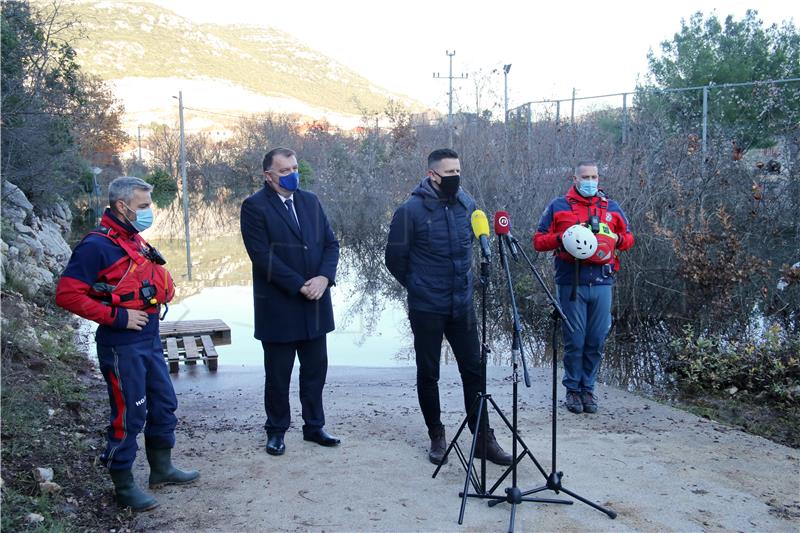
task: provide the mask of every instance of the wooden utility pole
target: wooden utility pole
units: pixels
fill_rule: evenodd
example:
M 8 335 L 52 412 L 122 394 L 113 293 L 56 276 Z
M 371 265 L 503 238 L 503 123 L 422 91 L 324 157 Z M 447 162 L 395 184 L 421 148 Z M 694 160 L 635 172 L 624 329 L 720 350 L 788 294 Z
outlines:
M 181 170 L 184 220 L 186 247 L 187 273 L 188 280 L 192 281 L 192 267 L 190 243 L 189 208 L 189 193 L 186 169 L 186 154 L 184 128 L 184 118 L 182 98 L 182 91 L 179 91 L 178 99 L 179 103 L 180 131 L 180 164 Z

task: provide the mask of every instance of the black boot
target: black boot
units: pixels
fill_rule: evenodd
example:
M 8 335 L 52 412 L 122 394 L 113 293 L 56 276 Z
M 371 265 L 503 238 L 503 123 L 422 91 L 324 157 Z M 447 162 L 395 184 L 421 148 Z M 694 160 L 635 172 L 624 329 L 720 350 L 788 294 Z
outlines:
M 438 426 L 438 427 L 428 431 L 431 441 L 431 445 L 429 453 L 429 459 L 432 463 L 437 465 L 442 464 L 446 464 L 447 460 L 444 456 L 447 446 L 445 435 L 445 431 L 443 426 Z
M 478 435 L 478 439 L 476 445 L 476 450 L 475 457 L 480 458 L 484 458 L 498 465 L 505 466 L 511 465 L 513 461 L 512 456 L 504 451 L 496 440 L 493 429 L 488 429 L 486 437 L 486 450 L 484 451 L 483 446 L 484 442 L 482 433 Z
M 151 470 L 149 478 L 149 487 L 152 489 L 159 488 L 165 485 L 174 484 L 187 484 L 192 482 L 199 478 L 200 474 L 195 470 L 183 471 L 174 467 L 171 462 L 171 448 L 155 448 L 151 446 L 146 446 L 146 454 Z
M 134 511 L 145 511 L 153 509 L 159 506 L 159 502 L 151 495 L 136 486 L 131 470 L 110 470 L 110 475 L 115 487 L 115 498 L 118 505 L 122 507 L 129 507 Z

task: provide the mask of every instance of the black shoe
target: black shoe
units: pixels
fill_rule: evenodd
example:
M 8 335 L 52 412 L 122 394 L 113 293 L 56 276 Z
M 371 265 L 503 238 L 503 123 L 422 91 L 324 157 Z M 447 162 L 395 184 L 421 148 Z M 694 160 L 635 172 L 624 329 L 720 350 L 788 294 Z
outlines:
M 498 465 L 505 466 L 511 465 L 513 461 L 513 457 L 509 454 L 505 452 L 496 440 L 493 429 L 488 429 L 486 440 L 486 454 L 483 450 L 483 436 L 479 433 L 476 448 L 475 457 L 482 458 L 482 457 L 491 462 Z
M 431 441 L 430 451 L 428 456 L 431 463 L 438 465 L 447 463 L 447 458 L 444 457 L 447 446 L 444 427 L 439 427 L 429 431 L 429 434 Z
M 283 434 L 276 434 L 268 437 L 268 440 L 266 446 L 266 450 L 268 454 L 277 456 L 279 455 L 283 455 L 285 451 L 284 436 Z
M 583 412 L 587 413 L 592 414 L 596 413 L 598 409 L 597 401 L 592 392 L 582 392 L 580 396 L 583 408 Z
M 334 447 L 339 445 L 341 441 L 340 439 L 327 433 L 324 429 L 320 428 L 309 432 L 304 432 L 303 440 L 314 442 L 320 445 L 330 447 Z
M 579 393 L 572 391 L 568 391 L 566 395 L 565 403 L 568 410 L 573 413 L 580 414 L 584 411 L 584 407 Z

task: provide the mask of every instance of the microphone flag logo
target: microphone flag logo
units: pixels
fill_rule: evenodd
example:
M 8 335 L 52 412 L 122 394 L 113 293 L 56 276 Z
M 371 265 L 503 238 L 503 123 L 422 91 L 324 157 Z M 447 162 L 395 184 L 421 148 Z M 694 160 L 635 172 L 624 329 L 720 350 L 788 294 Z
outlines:
M 499 211 L 495 213 L 494 221 L 494 225 L 495 233 L 499 235 L 509 234 L 510 230 L 510 220 L 508 212 L 504 211 Z

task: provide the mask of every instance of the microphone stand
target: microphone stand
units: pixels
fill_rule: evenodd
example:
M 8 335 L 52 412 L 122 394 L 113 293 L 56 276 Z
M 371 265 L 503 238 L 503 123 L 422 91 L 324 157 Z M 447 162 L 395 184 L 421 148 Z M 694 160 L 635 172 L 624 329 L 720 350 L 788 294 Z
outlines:
M 517 466 L 523 457 L 530 457 L 544 478 L 547 479 L 547 474 L 519 435 L 518 430 L 518 393 L 519 373 L 518 360 L 522 361 L 524 379 L 526 386 L 530 388 L 530 379 L 525 361 L 521 339 L 521 323 L 514 293 L 512 278 L 503 242 L 511 249 L 512 245 L 507 235 L 499 234 L 499 249 L 501 261 L 506 277 L 511 302 L 513 323 L 512 358 L 512 388 L 513 407 L 512 422 L 510 422 L 490 395 L 480 395 L 476 400 L 477 404 L 483 405 L 485 397 L 512 433 L 512 455 L 514 459 L 511 465 L 496 483 L 487 491 L 481 489 L 485 488 L 473 481 L 473 485 L 476 486 L 476 493 L 468 493 L 471 463 L 467 466 L 468 470 L 464 491 L 458 494 L 462 497 L 461 512 L 458 524 L 462 524 L 465 505 L 467 497 L 487 499 L 489 507 L 504 502 L 512 504 L 508 533 L 513 533 L 516 515 L 516 506 L 524 502 L 550 503 L 572 505 L 573 501 L 541 498 L 531 498 L 521 491 L 517 484 Z M 510 472 L 512 476 L 512 486 L 505 489 L 505 496 L 493 494 Z M 444 456 L 453 448 L 457 448 L 457 434 Z M 476 438 L 473 438 L 470 460 L 474 457 Z M 523 449 L 518 456 L 518 444 Z M 459 433 L 463 430 L 466 420 L 459 429 Z M 435 476 L 441 466 L 440 464 L 433 476 Z M 481 417 L 481 410 L 477 415 Z
M 539 273 L 524 250 L 519 244 L 518 240 L 513 237 L 508 238 L 509 246 L 516 246 L 516 250 L 521 253 L 546 295 L 553 308 L 552 317 L 553 321 L 552 340 L 552 404 L 551 427 L 551 471 L 549 475 L 545 475 L 547 484 L 521 493 L 523 497 L 547 490 L 557 493 L 562 492 L 604 513 L 612 519 L 616 518 L 617 513 L 582 497 L 562 485 L 563 472 L 557 470 L 557 371 L 558 359 L 557 348 L 559 324 L 559 319 L 563 320 L 568 331 L 573 332 L 574 328 L 564 313 L 558 301 L 552 294 Z

